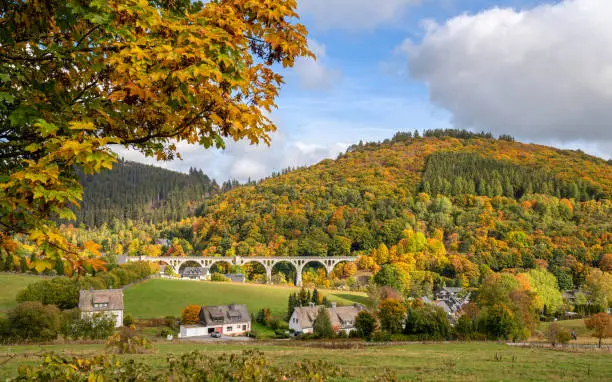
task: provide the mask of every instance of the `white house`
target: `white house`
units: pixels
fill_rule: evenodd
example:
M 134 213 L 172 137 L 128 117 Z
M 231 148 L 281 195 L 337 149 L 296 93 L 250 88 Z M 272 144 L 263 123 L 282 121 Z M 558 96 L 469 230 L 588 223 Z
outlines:
M 357 315 L 360 311 L 364 310 L 364 306 L 356 303 L 350 306 L 338 306 L 333 301 L 331 308 L 325 308 L 329 314 L 331 323 L 335 332 L 343 331 L 348 334 L 350 331 L 355 330 L 355 320 Z M 289 321 L 289 328 L 299 333 L 313 333 L 313 324 L 317 316 L 322 305 L 316 306 L 312 303 L 307 307 L 296 307 Z
M 251 317 L 245 304 L 229 304 L 231 305 L 213 306 L 202 306 L 200 313 L 200 320 L 199 324 L 193 325 L 180 325 L 180 338 L 184 338 L 202 336 L 207 336 L 215 332 L 229 336 L 237 336 L 244 335 L 251 330 Z
M 123 326 L 123 312 L 124 308 L 123 295 L 123 290 L 119 289 L 95 290 L 92 289 L 88 290 L 80 290 L 79 297 L 79 302 L 78 306 L 81 311 L 81 318 L 90 317 L 99 313 L 106 315 L 112 315 L 115 319 L 115 327 L 119 327 Z

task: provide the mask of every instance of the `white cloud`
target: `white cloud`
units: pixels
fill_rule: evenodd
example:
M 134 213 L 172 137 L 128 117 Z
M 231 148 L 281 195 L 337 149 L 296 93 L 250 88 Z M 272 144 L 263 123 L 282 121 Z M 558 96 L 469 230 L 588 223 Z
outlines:
M 326 29 L 370 30 L 382 25 L 392 22 L 397 22 L 409 7 L 420 4 L 423 0 L 383 0 L 379 1 L 365 0 L 301 0 L 299 4 L 299 13 L 312 16 L 316 25 L 321 28 Z
M 120 147 L 113 147 L 119 156 L 129 160 L 156 165 L 165 168 L 185 172 L 192 167 L 202 169 L 204 173 L 220 182 L 230 179 L 237 179 L 243 182 L 249 179 L 257 180 L 271 175 L 273 171 L 280 171 L 284 168 L 314 164 L 326 158 L 335 158 L 340 152 L 344 152 L 349 145 L 348 143 L 334 143 L 323 145 L 310 144 L 299 141 L 291 141 L 279 132 L 272 135 L 272 143 L 270 147 L 264 145 L 254 146 L 244 142 L 228 141 L 225 150 L 205 149 L 197 145 L 178 144 L 177 148 L 182 155 L 183 160 L 176 160 L 168 162 L 158 162 L 151 158 L 146 158 L 138 152 Z
M 587 147 L 595 147 L 594 152 L 610 158 L 612 146 L 612 22 L 612 0 L 567 0 L 553 5 L 545 5 L 522 11 L 507 9 L 490 9 L 474 15 L 461 15 L 441 24 L 431 22 L 425 23 L 426 33 L 420 44 L 405 40 L 402 49 L 408 55 L 409 69 L 412 76 L 427 83 L 432 102 L 452 113 L 453 123 L 457 127 L 513 134 L 519 138 L 547 143 L 557 142 L 565 145 L 578 142 Z
M 325 45 L 311 39 L 309 42 L 309 46 L 317 58 L 316 59 L 301 57 L 297 57 L 294 68 L 300 79 L 300 83 L 303 88 L 311 90 L 326 90 L 332 88 L 335 83 L 341 78 L 341 72 L 337 69 L 331 69 L 327 67 L 327 58 Z

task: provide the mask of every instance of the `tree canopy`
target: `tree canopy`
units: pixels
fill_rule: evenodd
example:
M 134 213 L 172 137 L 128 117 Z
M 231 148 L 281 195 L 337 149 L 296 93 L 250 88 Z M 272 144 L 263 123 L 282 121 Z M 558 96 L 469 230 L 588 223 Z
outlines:
M 111 168 L 115 158 L 110 144 L 121 144 L 163 161 L 179 157 L 177 142 L 222 147 L 226 138 L 268 143 L 275 126 L 269 117 L 283 80 L 276 68 L 292 66 L 297 56 L 313 56 L 307 46 L 306 28 L 297 22 L 296 0 L 219 0 L 203 3 L 185 0 L 169 1 L 72 0 L 34 1 L 17 0 L 0 3 L 0 216 L 0 244 L 5 251 L 12 251 L 11 236 L 17 233 L 28 234 L 48 257 L 63 257 L 67 252 L 77 254 L 81 249 L 68 247 L 66 240 L 53 229 L 52 219 L 74 219 L 69 205 L 78 205 L 82 192 L 75 169 L 88 174 Z

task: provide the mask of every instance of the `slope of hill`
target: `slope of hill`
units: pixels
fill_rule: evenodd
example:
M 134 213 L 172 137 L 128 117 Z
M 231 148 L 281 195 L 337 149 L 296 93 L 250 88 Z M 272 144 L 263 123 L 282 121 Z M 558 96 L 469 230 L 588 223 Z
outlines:
M 579 264 L 596 265 L 601 255 L 612 251 L 612 202 L 612 167 L 606 161 L 578 152 L 516 142 L 508 138 L 498 140 L 467 133 L 433 131 L 416 139 L 407 134 L 399 134 L 391 141 L 354 146 L 336 160 L 325 160 L 316 165 L 262 181 L 258 185 L 241 187 L 206 201 L 198 211 L 198 217 L 168 228 L 170 232 L 180 227 L 192 229 L 190 239 L 197 253 L 229 255 L 305 255 L 330 256 L 356 253 L 373 254 L 382 242 L 394 256 L 413 254 L 408 261 L 412 269 L 431 271 L 452 275 L 455 271 L 450 254 L 460 253 L 474 264 L 486 264 L 495 270 L 520 267 L 533 267 L 536 261 L 550 262 L 560 275 L 564 271 L 579 283 Z
M 217 184 L 199 170 L 192 170 L 187 174 L 180 173 L 153 166 L 122 160 L 113 166 L 112 170 L 93 175 L 80 174 L 81 183 L 84 187 L 83 201 L 80 209 L 75 209 L 78 223 L 83 223 L 88 226 L 98 226 L 104 223 L 108 223 L 114 218 L 121 220 L 131 219 L 135 221 L 154 222 L 159 222 L 167 220 L 178 220 L 188 216 L 204 199 L 218 193 L 219 189 Z

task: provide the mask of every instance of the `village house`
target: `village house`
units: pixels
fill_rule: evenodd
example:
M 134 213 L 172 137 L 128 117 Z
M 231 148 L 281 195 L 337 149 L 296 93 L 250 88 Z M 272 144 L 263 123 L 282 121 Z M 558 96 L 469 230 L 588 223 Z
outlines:
M 251 317 L 245 304 L 229 304 L 231 305 L 211 306 L 202 306 L 199 315 L 200 320 L 199 324 L 193 325 L 181 325 L 179 337 L 183 338 L 203 336 L 207 336 L 216 333 L 229 336 L 239 336 L 247 334 L 251 329 Z
M 119 327 L 123 326 L 123 313 L 124 309 L 123 294 L 123 290 L 119 289 L 91 290 L 80 290 L 78 308 L 80 309 L 82 318 L 93 316 L 100 313 L 106 315 L 113 316 L 115 320 L 115 327 Z
M 429 303 L 437 306 L 443 309 L 447 314 L 452 323 L 456 319 L 461 308 L 469 302 L 470 292 L 465 293 L 464 289 L 460 287 L 443 287 L 435 292 L 435 300 L 433 302 L 426 297 L 421 298 L 424 303 Z
M 325 308 L 329 314 L 331 323 L 336 333 L 342 331 L 347 334 L 355 329 L 355 320 L 357 315 L 360 311 L 364 310 L 364 306 L 356 303 L 350 306 L 338 306 L 333 301 L 330 308 Z M 317 316 L 322 305 L 315 305 L 312 303 L 306 307 L 296 307 L 289 321 L 289 328 L 297 333 L 313 333 L 313 324 Z

